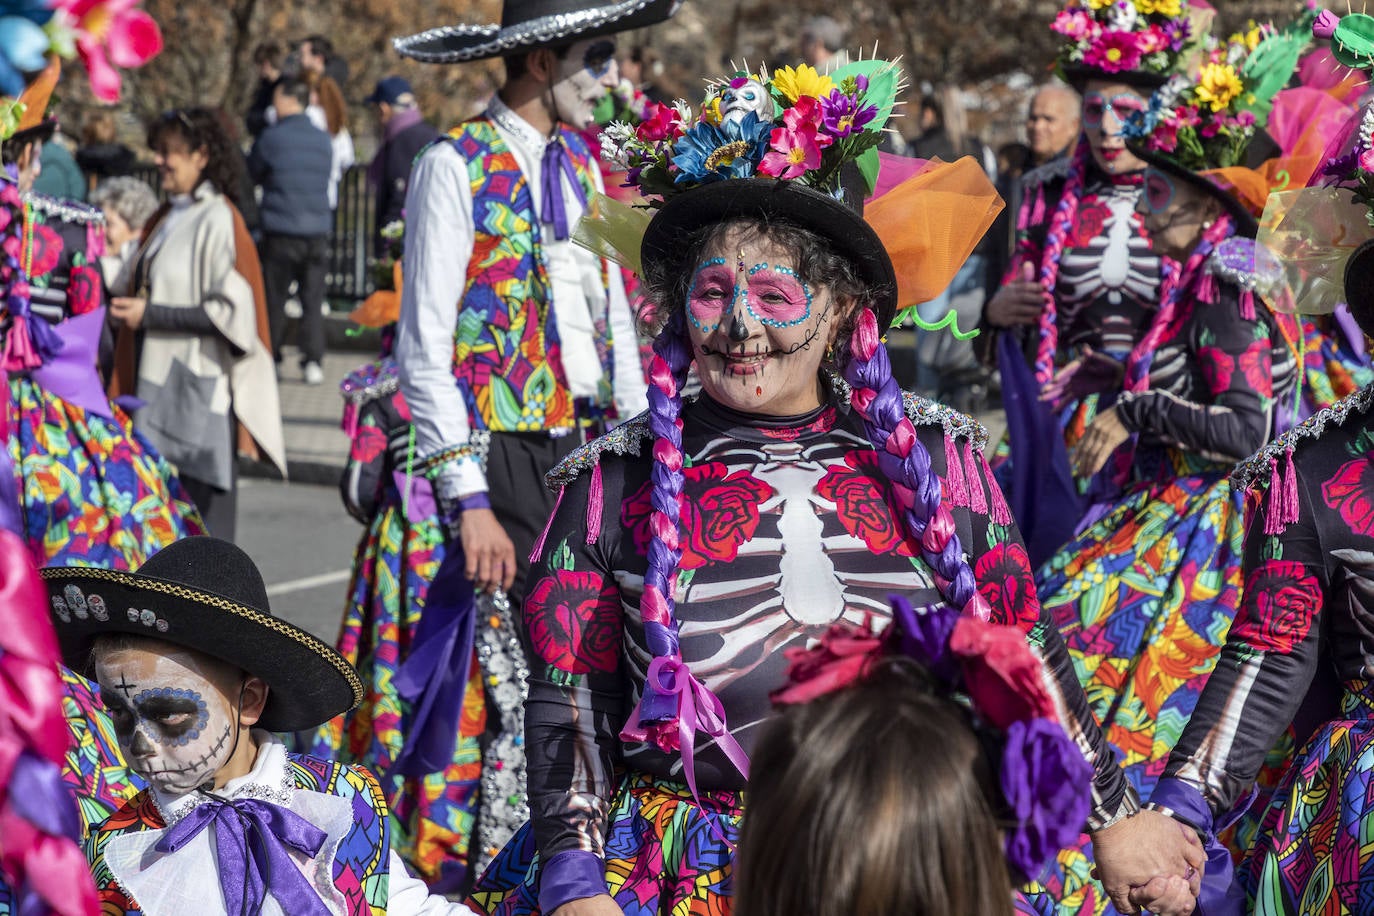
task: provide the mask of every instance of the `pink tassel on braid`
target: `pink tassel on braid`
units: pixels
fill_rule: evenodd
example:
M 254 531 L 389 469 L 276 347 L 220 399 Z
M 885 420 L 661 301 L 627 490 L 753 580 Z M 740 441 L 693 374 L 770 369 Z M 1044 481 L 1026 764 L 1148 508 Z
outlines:
M 936 583 L 947 603 L 962 612 L 985 620 L 990 618 L 990 607 L 978 591 L 973 572 L 965 560 L 949 507 L 942 499 L 940 479 L 933 471 L 930 454 L 921 442 L 905 410 L 900 389 L 893 378 L 887 352 L 881 341 L 873 310 L 865 309 L 860 315 L 850 341 L 850 356 L 844 367 L 844 377 L 853 389 L 851 404 L 863 420 L 868 437 L 877 454 L 879 465 L 893 485 L 894 493 L 902 509 L 902 519 L 907 532 L 921 544 L 922 555 L 934 571 Z M 970 489 L 978 485 L 976 479 L 966 481 Z
M 1054 364 L 1058 341 L 1057 308 L 1055 293 L 1061 260 L 1071 227 L 1077 214 L 1087 170 L 1090 147 L 1085 137 L 1081 136 L 1064 187 L 1048 228 L 1042 253 L 1039 276 L 1044 298 L 1039 324 L 1039 332 L 1035 368 L 1037 382 L 1043 387 L 1053 380 Z
M 1205 232 L 1182 270 L 1170 259 L 1163 259 L 1163 276 L 1159 288 L 1161 304 L 1152 321 L 1150 327 L 1128 356 L 1126 364 L 1125 390 L 1134 392 L 1146 390 L 1148 386 L 1149 368 L 1154 354 L 1176 324 L 1184 294 L 1188 292 L 1193 299 L 1206 274 L 1203 269 L 1206 261 L 1217 244 L 1235 233 L 1231 216 L 1221 216 Z

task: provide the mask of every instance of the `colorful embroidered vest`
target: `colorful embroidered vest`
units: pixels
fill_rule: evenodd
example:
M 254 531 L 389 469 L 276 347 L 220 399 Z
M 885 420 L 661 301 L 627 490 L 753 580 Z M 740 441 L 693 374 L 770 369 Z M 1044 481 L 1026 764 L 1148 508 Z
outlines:
M 489 119 L 477 118 L 452 129 L 448 139 L 467 164 L 472 196 L 475 237 L 455 333 L 454 374 L 466 402 L 472 428 L 502 431 L 537 431 L 574 426 L 577 419 L 561 359 L 558 334 L 542 247 L 540 223 L 527 180 L 510 149 Z M 588 170 L 597 168 L 584 141 L 575 132 L 559 128 L 587 199 L 596 191 Z M 593 319 L 604 376 L 597 403 L 601 408 L 610 404 L 612 369 L 607 306 Z M 602 261 L 602 288 L 607 286 L 606 266 Z
M 354 812 L 354 826 L 339 844 L 333 865 L 333 883 L 345 899 L 347 916 L 385 916 L 388 899 L 390 832 L 387 805 L 378 782 L 366 769 L 305 755 L 289 754 L 290 768 L 297 788 L 349 799 Z M 105 860 L 104 847 L 115 837 L 147 830 L 164 828 L 165 824 L 149 790 L 143 790 L 92 832 L 86 843 L 86 852 L 99 894 L 103 916 L 141 916 L 141 906 L 122 889 Z M 219 893 L 218 886 L 206 892 Z

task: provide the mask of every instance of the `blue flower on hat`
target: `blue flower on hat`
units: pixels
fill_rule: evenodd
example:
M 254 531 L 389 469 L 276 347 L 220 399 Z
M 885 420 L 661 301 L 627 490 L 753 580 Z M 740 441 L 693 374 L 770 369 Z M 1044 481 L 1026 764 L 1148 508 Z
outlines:
M 41 26 L 51 18 L 52 12 L 44 0 L 0 0 L 0 94 L 11 97 L 17 97 L 25 88 L 24 73 L 42 70 L 46 63 L 45 56 L 50 46 L 50 38 Z
M 737 122 L 725 122 L 716 126 L 704 120 L 695 125 L 678 140 L 672 162 L 677 169 L 676 183 L 692 182 L 707 183 L 723 179 L 744 178 L 752 176 L 767 149 L 767 143 L 774 125 L 770 122 L 761 122 L 753 111 Z

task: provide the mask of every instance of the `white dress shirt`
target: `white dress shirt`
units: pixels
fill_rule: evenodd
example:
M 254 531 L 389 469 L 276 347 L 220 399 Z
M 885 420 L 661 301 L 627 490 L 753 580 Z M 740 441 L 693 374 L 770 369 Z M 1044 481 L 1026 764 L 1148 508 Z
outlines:
M 144 830 L 112 837 L 104 847 L 105 861 L 117 881 L 137 900 L 145 916 L 228 916 L 218 876 L 222 851 L 215 848 L 214 829 L 208 827 L 175 852 L 162 853 L 154 849 L 169 828 Z M 229 781 L 217 794 L 228 799 L 255 798 L 284 806 L 324 831 L 327 839 L 313 859 L 292 851 L 293 861 L 333 914 L 344 916 L 348 912 L 343 896 L 332 883 L 335 852 L 354 824 L 352 803 L 342 797 L 296 788 L 284 744 L 266 731 L 253 730 L 259 747 L 251 773 Z M 467 906 L 430 894 L 424 883 L 410 874 L 394 850 L 388 850 L 389 866 L 387 913 L 396 916 L 475 916 Z M 153 790 L 153 798 L 166 823 L 172 825 L 206 800 L 203 795 L 168 796 Z M 273 896 L 265 897 L 262 916 L 288 916 Z
M 415 164 L 405 203 L 406 225 L 402 301 L 395 346 L 401 388 L 411 411 L 420 460 L 469 441 L 469 413 L 453 377 L 454 333 L 476 235 L 468 164 L 449 142 L 432 146 Z M 568 240 L 554 240 L 552 225 L 541 223 L 543 251 L 561 349 L 561 362 L 573 397 L 595 397 L 602 374 L 592 317 L 605 307 L 606 288 L 602 282 L 603 263 L 597 256 Z M 647 409 L 647 401 L 633 318 L 618 267 L 608 263 L 610 329 L 614 343 L 615 401 L 618 415 L 624 420 Z M 547 139 L 496 97 L 486 111 L 522 171 L 537 212 L 542 188 L 541 165 Z M 444 467 L 435 481 L 436 495 L 446 501 L 488 490 L 485 476 L 477 460 L 465 460 Z M 564 180 L 563 195 L 570 229 L 586 209 Z M 603 190 L 599 172 L 593 168 L 590 176 L 598 190 Z

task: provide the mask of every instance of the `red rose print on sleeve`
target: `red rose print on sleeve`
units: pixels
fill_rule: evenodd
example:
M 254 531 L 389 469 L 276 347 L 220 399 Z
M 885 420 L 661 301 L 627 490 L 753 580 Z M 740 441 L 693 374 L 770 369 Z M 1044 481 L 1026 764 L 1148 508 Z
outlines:
M 1028 555 L 1020 543 L 999 543 L 977 558 L 974 568 L 974 575 L 980 593 L 991 607 L 993 622 L 1011 625 L 1027 633 L 1040 619 L 1040 606 Z
M 88 266 L 72 267 L 68 283 L 67 292 L 69 309 L 72 315 L 80 315 L 89 313 L 101 305 L 102 295 L 102 285 L 100 276 L 96 268 Z
M 618 590 L 613 586 L 604 586 L 602 577 L 596 572 L 578 572 L 560 569 L 538 580 L 526 596 L 524 612 L 532 646 L 539 658 L 552 667 L 571 674 L 585 674 L 591 671 L 614 672 L 618 666 L 622 636 L 622 612 Z
M 878 465 L 877 454 L 871 450 L 854 450 L 846 454 L 844 465 L 830 465 L 817 487 L 817 493 L 823 498 L 834 502 L 840 522 L 849 534 L 863 541 L 870 551 L 881 554 L 895 551 L 899 556 L 914 557 L 919 547 L 907 539 L 891 500 L 886 480 Z
M 1230 630 L 1231 636 L 1260 651 L 1289 654 L 1308 635 L 1321 602 L 1320 584 L 1302 563 L 1270 559 L 1252 571 L 1245 584 L 1243 601 Z
M 1348 462 L 1340 467 L 1332 477 L 1322 484 L 1323 500 L 1329 508 L 1337 510 L 1343 521 L 1357 534 L 1374 535 L 1374 502 L 1370 495 L 1374 490 L 1374 458 L 1364 456 Z
M 350 448 L 350 459 L 357 462 L 367 463 L 373 461 L 386 448 L 387 442 L 385 434 L 376 426 L 369 425 L 359 428 Z
M 1102 235 L 1109 212 L 1107 205 L 1101 201 L 1093 200 L 1084 203 L 1080 206 L 1076 218 L 1076 227 L 1073 233 L 1075 246 L 1086 247 L 1096 238 Z
M 53 229 L 46 225 L 38 224 L 33 229 L 30 260 L 31 266 L 30 277 L 35 279 L 43 277 L 52 272 L 57 266 L 64 247 L 61 237 Z
M 1231 381 L 1235 368 L 1235 359 L 1223 350 L 1216 347 L 1205 346 L 1198 349 L 1198 356 L 1201 368 L 1213 392 L 1218 393 L 1229 390 Z
M 1272 397 L 1272 355 L 1268 342 L 1264 340 L 1256 340 L 1240 356 L 1238 362 L 1239 368 L 1245 379 L 1247 387 L 1264 397 Z

